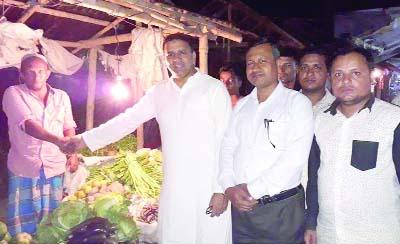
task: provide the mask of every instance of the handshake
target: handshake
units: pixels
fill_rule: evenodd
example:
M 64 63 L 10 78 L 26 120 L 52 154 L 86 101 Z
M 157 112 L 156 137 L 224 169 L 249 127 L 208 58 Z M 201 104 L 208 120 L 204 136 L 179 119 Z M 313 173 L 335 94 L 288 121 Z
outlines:
M 70 137 L 66 136 L 68 137 L 59 138 L 54 144 L 56 144 L 60 149 L 63 153 L 68 155 L 70 154 L 74 154 L 81 149 L 85 147 L 86 147 L 86 145 L 81 135 L 75 135 L 77 136 Z

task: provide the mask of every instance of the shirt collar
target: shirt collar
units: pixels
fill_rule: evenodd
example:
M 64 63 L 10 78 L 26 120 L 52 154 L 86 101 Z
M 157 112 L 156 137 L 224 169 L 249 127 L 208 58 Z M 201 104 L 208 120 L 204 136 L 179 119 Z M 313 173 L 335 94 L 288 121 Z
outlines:
M 336 99 L 327 110 L 324 111 L 324 113 L 328 113 L 328 112 L 333 116 L 337 114 L 337 108 L 340 104 L 340 101 L 337 99 Z M 364 107 L 359 110 L 358 113 L 362 111 L 363 110 L 368 108 L 369 112 L 371 112 L 372 108 L 373 105 L 375 101 L 375 98 L 371 93 L 370 97 L 367 102 L 364 106 Z
M 278 82 L 277 85 L 270 95 L 265 101 L 260 103 L 261 104 L 266 103 L 268 101 L 274 101 L 275 99 L 275 97 L 280 97 L 280 95 L 284 89 L 286 89 L 281 82 Z M 250 94 L 250 97 L 258 103 L 259 103 L 257 95 L 257 88 L 255 87 Z
M 52 87 L 47 83 L 46 85 L 48 89 L 49 93 L 54 94 L 55 92 L 54 88 Z M 23 84 L 22 82 L 22 85 L 27 92 L 30 92 L 31 91 L 24 82 Z

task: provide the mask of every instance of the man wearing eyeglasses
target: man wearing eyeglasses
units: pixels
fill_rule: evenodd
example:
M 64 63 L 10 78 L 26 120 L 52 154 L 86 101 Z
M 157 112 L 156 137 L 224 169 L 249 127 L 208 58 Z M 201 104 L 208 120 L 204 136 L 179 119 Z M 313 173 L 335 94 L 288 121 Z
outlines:
M 231 99 L 232 105 L 232 107 L 234 107 L 241 97 L 240 92 L 239 94 L 239 89 L 242 83 L 242 81 L 238 75 L 236 73 L 234 69 L 231 65 L 226 65 L 222 67 L 221 67 L 219 71 L 219 77 L 220 79 L 224 84 L 227 89 Z
M 264 39 L 250 48 L 246 55 L 246 70 L 247 78 L 255 87 L 251 93 L 240 101 L 236 106 L 222 144 L 221 153 L 219 181 L 223 188 L 226 196 L 232 203 L 232 217 L 233 243 L 238 244 L 252 243 L 275 244 L 292 244 L 303 243 L 304 225 L 304 190 L 300 183 L 302 171 L 307 162 L 313 135 L 313 113 L 310 101 L 302 94 L 284 87 L 278 80 L 278 73 L 276 61 L 279 56 L 278 50 Z

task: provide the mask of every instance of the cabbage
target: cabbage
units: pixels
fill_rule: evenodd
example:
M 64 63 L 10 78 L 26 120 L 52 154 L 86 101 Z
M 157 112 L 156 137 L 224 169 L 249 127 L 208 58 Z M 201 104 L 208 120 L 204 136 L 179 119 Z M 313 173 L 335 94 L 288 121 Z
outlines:
M 128 203 L 124 196 L 118 193 L 110 193 L 103 196 L 98 197 L 95 201 L 93 205 L 93 210 L 95 211 L 96 215 L 100 217 L 107 218 L 107 217 L 113 209 L 117 209 L 117 212 L 125 211 L 125 209 L 127 210 Z
M 132 241 L 137 240 L 139 237 L 140 231 L 137 227 L 135 222 L 132 217 L 128 217 L 126 213 L 120 212 L 118 212 L 118 210 L 114 208 L 114 209 L 110 210 L 108 214 L 107 218 L 111 223 L 115 224 L 117 228 L 116 235 L 119 242 Z
M 61 242 L 65 239 L 66 235 L 66 231 L 53 226 L 51 226 L 39 225 L 36 232 L 36 239 L 39 244 L 56 244 Z
M 52 213 L 50 218 L 51 220 L 51 224 L 54 226 L 66 231 L 86 220 L 87 218 L 91 217 L 90 211 L 88 207 L 85 202 L 79 201 L 67 201 L 61 203 L 59 207 Z
M 100 197 L 93 203 L 93 208 L 97 216 L 105 218 L 112 223 L 116 225 L 117 229 L 117 237 L 120 242 L 137 240 L 140 232 L 136 225 L 135 221 L 131 217 L 127 217 L 129 212 L 128 209 L 129 201 L 120 194 L 116 193 L 111 193 Z

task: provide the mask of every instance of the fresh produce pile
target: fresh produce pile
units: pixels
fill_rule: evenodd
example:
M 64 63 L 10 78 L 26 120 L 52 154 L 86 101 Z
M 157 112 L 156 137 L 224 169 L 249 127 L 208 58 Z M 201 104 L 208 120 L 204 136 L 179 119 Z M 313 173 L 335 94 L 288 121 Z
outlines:
M 100 149 L 93 152 L 91 152 L 89 148 L 85 148 L 79 151 L 79 155 L 80 154 L 87 157 L 92 156 L 112 156 L 122 152 L 132 150 L 130 151 L 135 151 L 137 146 L 137 141 L 135 136 L 131 134 L 130 134 L 118 141 L 108 145 L 103 148 Z
M 9 232 L 8 231 L 6 224 L 0 221 L 0 244 L 33 244 L 34 242 L 33 238 L 29 233 L 23 232 L 19 233 L 12 238 Z
M 139 221 L 150 224 L 154 222 L 157 222 L 158 218 L 158 201 L 155 199 L 144 198 L 141 196 L 136 194 L 132 194 L 129 199 L 131 203 L 128 207 L 130 214 L 134 217 L 136 221 Z
M 128 242 L 137 240 L 140 232 L 133 218 L 129 216 L 128 206 L 130 203 L 124 196 L 118 193 L 109 193 L 98 197 L 90 207 L 86 202 L 79 200 L 64 201 L 55 211 L 45 218 L 42 221 L 37 227 L 36 239 L 39 244 L 53 244 L 63 243 L 72 244 L 76 243 L 87 244 Z M 91 233 L 91 239 L 89 237 L 87 233 Z
M 73 195 L 68 196 L 64 198 L 64 201 L 82 200 L 89 204 L 89 206 L 93 204 L 96 199 L 105 195 L 109 193 L 118 193 L 122 195 L 130 193 L 129 187 L 123 185 L 119 182 L 108 182 L 107 180 L 103 180 L 99 181 L 92 180 L 87 182 Z
M 107 219 L 99 217 L 95 217 L 88 219 L 76 226 L 70 230 L 67 239 L 67 244 L 83 244 L 81 243 L 89 244 L 98 244 L 100 243 L 115 244 L 119 243 L 116 237 L 116 229 L 115 225 L 111 224 Z
M 128 186 L 133 192 L 147 198 L 157 198 L 159 194 L 162 180 L 162 155 L 160 151 L 156 149 L 143 148 L 138 150 L 136 153 L 128 151 L 122 152 L 115 158 L 115 163 L 102 166 L 94 166 L 89 168 L 90 174 L 87 181 L 106 181 L 111 182 L 118 181 L 124 185 Z
M 1 239 L 0 243 L 5 243 L 5 244 L 11 241 L 12 238 L 11 237 L 10 233 L 8 231 L 6 224 L 0 221 L 0 241 Z

